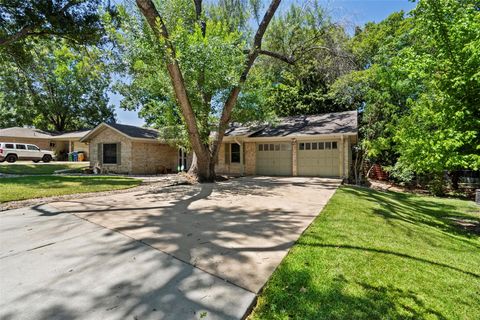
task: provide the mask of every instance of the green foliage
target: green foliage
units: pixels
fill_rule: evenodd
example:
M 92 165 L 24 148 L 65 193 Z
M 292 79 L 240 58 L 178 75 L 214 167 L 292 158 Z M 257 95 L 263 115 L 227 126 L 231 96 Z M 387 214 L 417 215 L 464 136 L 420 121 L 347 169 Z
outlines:
M 104 121 L 114 121 L 114 108 L 108 105 L 108 99 L 106 93 L 110 82 L 109 71 L 103 59 L 100 49 L 93 47 L 69 47 L 65 40 L 59 40 L 45 41 L 37 40 L 25 40 L 25 50 L 32 60 L 27 62 L 1 51 L 0 86 L 2 93 L 0 100 L 0 126 L 5 127 L 15 125 L 35 125 L 38 129 L 59 131 L 74 130 L 94 126 Z
M 309 6 L 303 6 L 292 4 L 289 10 L 284 14 L 274 19 L 270 27 L 271 31 L 265 39 L 265 45 L 271 50 L 281 54 L 291 60 L 292 64 L 288 66 L 283 61 L 266 58 L 261 60 L 260 65 L 269 81 L 268 86 L 268 98 L 265 103 L 280 116 L 286 116 L 302 114 L 315 114 L 356 109 L 353 104 L 345 104 L 343 100 L 337 99 L 328 93 L 335 80 L 355 69 L 356 65 L 351 54 L 346 46 L 348 38 L 343 28 L 337 26 L 330 21 L 329 17 L 317 1 Z
M 227 14 L 226 7 L 211 4 L 205 7 L 202 17 L 205 22 L 205 34 L 196 19 L 194 8 L 191 1 L 173 1 L 166 1 L 157 7 L 165 21 L 185 82 L 188 95 L 194 111 L 202 140 L 208 141 L 212 129 L 217 123 L 220 112 L 229 90 L 238 83 L 245 64 L 246 34 L 240 31 L 239 21 Z M 163 60 L 170 59 L 163 46 L 153 34 L 148 25 L 136 11 L 125 7 L 119 7 L 122 24 L 118 30 L 112 26 L 108 27 L 111 37 L 118 43 L 119 53 L 116 63 L 119 72 L 127 74 L 131 80 L 118 82 L 114 89 L 124 97 L 120 105 L 127 110 L 138 110 L 147 123 L 162 130 L 165 138 L 172 140 L 177 144 L 188 147 L 187 131 L 174 95 L 172 84 Z M 244 121 L 263 116 L 262 97 L 261 89 L 257 94 L 257 86 L 264 80 L 254 70 L 243 88 L 233 114 L 233 121 Z M 107 25 L 111 22 L 108 14 L 105 18 Z
M 370 161 L 394 167 L 396 173 L 438 174 L 446 170 L 471 169 L 476 170 L 480 169 L 480 14 L 477 1 L 421 0 L 408 18 L 402 12 L 393 14 L 379 24 L 369 23 L 352 38 L 350 46 L 363 70 L 351 73 L 337 80 L 331 87 L 330 94 L 334 99 L 362 106 L 362 144 Z
M 402 119 L 396 138 L 399 145 L 400 159 L 417 172 L 436 172 L 466 168 L 476 170 L 480 169 L 480 14 L 477 1 L 429 1 L 420 1 L 414 12 L 416 27 L 413 34 L 424 44 L 406 50 L 402 65 L 412 78 L 416 78 L 424 88 L 417 99 L 411 101 L 409 114 Z
M 109 1 L 97 0 L 75 1 L 77 0 L 31 0 L 27 1 L 19 0 L 3 0 L 0 4 L 0 46 L 8 46 L 13 50 L 22 50 L 23 43 L 22 40 L 28 37 L 39 37 L 43 38 L 60 37 L 68 40 L 74 43 L 95 44 L 99 42 L 105 34 L 101 23 L 100 6 L 114 15 L 115 9 Z

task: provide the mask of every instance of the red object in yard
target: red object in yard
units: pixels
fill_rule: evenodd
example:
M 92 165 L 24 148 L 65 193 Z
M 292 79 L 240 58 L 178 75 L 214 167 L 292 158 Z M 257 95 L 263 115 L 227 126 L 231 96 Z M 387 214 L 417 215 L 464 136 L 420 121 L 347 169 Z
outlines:
M 378 164 L 374 164 L 370 172 L 369 178 L 382 181 L 388 180 L 388 173 Z

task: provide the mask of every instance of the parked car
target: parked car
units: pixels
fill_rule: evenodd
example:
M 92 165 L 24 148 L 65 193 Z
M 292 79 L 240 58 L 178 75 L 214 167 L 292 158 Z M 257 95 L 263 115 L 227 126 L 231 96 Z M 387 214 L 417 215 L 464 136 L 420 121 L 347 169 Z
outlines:
M 36 163 L 40 161 L 47 163 L 53 160 L 54 152 L 47 150 L 42 150 L 37 146 L 32 144 L 0 142 L 0 162 L 6 161 L 10 163 L 13 163 L 18 160 L 31 160 Z

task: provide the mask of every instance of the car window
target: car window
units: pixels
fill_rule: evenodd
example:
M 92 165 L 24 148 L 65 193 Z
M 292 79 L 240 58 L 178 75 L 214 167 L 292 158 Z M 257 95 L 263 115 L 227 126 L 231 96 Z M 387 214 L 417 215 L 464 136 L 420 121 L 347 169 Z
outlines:
M 16 149 L 26 150 L 26 146 L 21 144 L 16 144 Z
M 12 144 L 5 144 L 5 148 L 10 149 L 14 149 L 14 145 Z
M 36 151 L 40 151 L 40 150 L 37 146 L 31 145 L 27 145 L 28 150 Z

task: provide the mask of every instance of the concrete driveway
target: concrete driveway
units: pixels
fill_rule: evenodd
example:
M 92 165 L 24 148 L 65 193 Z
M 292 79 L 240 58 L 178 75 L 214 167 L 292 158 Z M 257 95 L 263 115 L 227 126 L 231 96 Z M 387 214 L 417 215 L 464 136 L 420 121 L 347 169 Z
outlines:
M 97 318 L 122 319 L 128 317 L 142 319 L 190 319 L 204 316 L 208 319 L 242 318 L 249 306 L 294 242 L 319 213 L 339 185 L 339 181 L 314 178 L 276 178 L 256 177 L 236 179 L 215 184 L 169 187 L 157 192 L 132 192 L 105 197 L 53 203 L 39 208 L 12 211 L 0 216 L 1 257 L 0 264 L 1 279 L 0 315 L 5 318 L 43 319 L 51 319 L 53 314 L 61 314 L 60 319 Z

